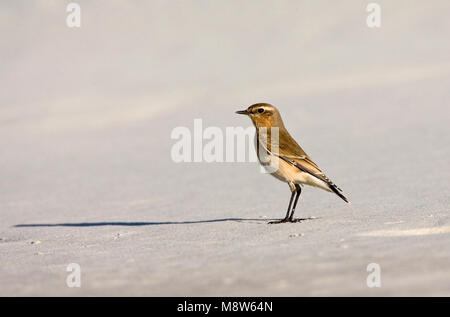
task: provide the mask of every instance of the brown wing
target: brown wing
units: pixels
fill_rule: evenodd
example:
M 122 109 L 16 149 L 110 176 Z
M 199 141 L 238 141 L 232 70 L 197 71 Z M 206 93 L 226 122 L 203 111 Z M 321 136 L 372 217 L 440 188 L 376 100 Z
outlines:
M 296 162 L 309 171 L 308 173 L 312 174 L 314 176 L 319 175 L 323 175 L 323 173 L 320 169 L 297 143 L 289 134 L 286 130 L 283 129 L 279 131 L 279 139 L 284 141 L 278 145 L 278 149 L 279 155 L 294 161 Z
M 345 201 L 348 202 L 347 198 L 346 198 L 341 194 L 342 190 L 328 178 L 297 143 L 289 134 L 288 132 L 283 129 L 280 129 L 279 134 L 279 139 L 284 141 L 279 144 L 278 155 L 280 158 L 296 167 L 302 171 L 307 173 L 325 182 L 330 188 L 334 192 Z M 278 154 L 272 153 L 276 155 Z

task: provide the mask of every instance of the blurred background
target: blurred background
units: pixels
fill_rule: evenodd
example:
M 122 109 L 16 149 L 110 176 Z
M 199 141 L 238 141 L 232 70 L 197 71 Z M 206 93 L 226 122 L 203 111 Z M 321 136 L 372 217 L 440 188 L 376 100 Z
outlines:
M 0 1 L 0 175 L 0 295 L 266 295 L 449 295 L 449 154 L 450 40 L 449 1 L 376 1 L 381 7 L 381 28 L 369 28 L 366 24 L 368 1 L 249 1 L 76 1 L 81 7 L 81 28 L 69 28 L 66 24 L 68 1 Z M 260 173 L 257 163 L 173 163 L 170 156 L 172 129 L 181 125 L 192 129 L 194 118 L 203 118 L 203 127 L 251 126 L 251 121 L 233 113 L 259 101 L 277 105 L 290 132 L 307 152 L 348 195 L 353 204 L 349 207 L 328 193 L 306 188 L 297 211 L 299 216 L 319 218 L 300 224 L 274 227 L 265 225 L 267 220 L 283 216 L 289 197 L 288 186 Z M 380 263 L 385 281 L 379 290 L 366 288 L 367 263 Z M 83 274 L 82 288 L 66 288 L 67 263 L 80 263 Z

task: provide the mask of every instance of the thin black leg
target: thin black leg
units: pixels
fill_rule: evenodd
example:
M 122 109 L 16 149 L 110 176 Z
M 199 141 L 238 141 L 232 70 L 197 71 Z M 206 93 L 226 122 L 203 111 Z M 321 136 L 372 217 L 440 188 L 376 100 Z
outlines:
M 291 207 L 294 196 L 295 195 L 297 191 L 292 191 L 292 193 L 290 199 L 289 205 L 287 210 L 285 218 L 279 221 L 273 221 L 268 223 L 271 224 L 276 224 L 281 223 L 288 222 L 290 218 L 289 219 L 290 210 L 291 212 Z
M 296 195 L 294 203 L 291 214 L 290 213 L 289 220 L 291 222 L 295 222 L 294 219 L 294 215 L 296 206 L 301 193 L 301 189 L 300 185 L 296 184 L 296 191 L 297 195 Z

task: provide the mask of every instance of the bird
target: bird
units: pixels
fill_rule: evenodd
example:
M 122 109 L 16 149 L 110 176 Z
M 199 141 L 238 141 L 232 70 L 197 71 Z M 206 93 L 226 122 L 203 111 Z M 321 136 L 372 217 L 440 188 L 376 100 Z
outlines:
M 343 191 L 326 176 L 318 166 L 293 138 L 285 127 L 279 111 L 276 107 L 268 103 L 257 103 L 250 106 L 245 110 L 236 111 L 237 114 L 249 116 L 256 129 L 255 140 L 256 151 L 259 162 L 272 176 L 288 184 L 291 192 L 288 208 L 285 216 L 282 220 L 269 222 L 269 224 L 292 223 L 299 222 L 303 219 L 295 219 L 294 216 L 295 209 L 302 190 L 303 185 L 313 186 L 335 194 L 347 203 L 350 201 L 344 196 Z

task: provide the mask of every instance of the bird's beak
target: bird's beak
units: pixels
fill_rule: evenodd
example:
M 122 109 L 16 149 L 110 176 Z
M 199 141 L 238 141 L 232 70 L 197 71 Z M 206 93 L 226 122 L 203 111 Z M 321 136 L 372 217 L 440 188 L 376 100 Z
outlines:
M 240 111 L 236 111 L 236 114 L 240 114 L 247 115 L 249 114 L 247 110 L 242 110 Z

